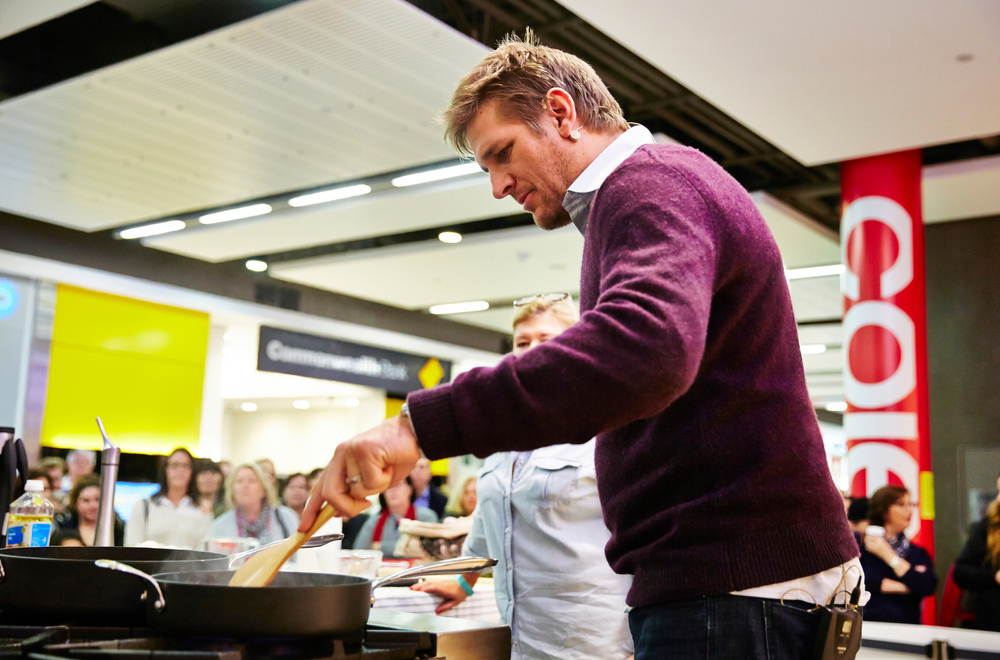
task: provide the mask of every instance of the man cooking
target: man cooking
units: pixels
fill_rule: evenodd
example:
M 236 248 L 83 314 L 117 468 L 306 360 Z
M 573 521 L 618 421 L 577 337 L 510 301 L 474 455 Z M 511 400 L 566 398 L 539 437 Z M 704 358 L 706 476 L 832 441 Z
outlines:
M 778 248 L 747 192 L 715 163 L 692 148 L 656 145 L 645 127 L 627 125 L 617 103 L 589 65 L 567 53 L 537 45 L 529 34 L 525 41 L 509 37 L 462 80 L 445 115 L 447 139 L 489 172 L 495 198 L 514 197 L 544 230 L 575 224 L 585 237 L 578 324 L 524 356 L 460 375 L 453 383 L 411 394 L 401 415 L 338 446 L 304 514 L 301 529 L 306 530 L 325 499 L 344 515 L 367 507 L 365 497 L 405 478 L 423 452 L 429 458 L 536 449 L 555 441 L 582 443 L 597 434 L 596 463 L 603 514 L 612 535 L 605 554 L 615 572 L 634 575 L 628 599 L 636 658 L 798 658 L 808 653 L 820 616 L 806 610 L 859 579 L 858 553 L 827 466 L 817 423 L 806 389 L 795 323 Z

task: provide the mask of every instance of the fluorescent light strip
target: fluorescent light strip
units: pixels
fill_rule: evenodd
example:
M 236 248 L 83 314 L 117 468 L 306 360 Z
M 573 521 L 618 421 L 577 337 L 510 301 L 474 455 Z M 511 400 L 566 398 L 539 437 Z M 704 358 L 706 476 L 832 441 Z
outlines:
M 311 205 L 334 201 L 367 194 L 371 192 L 371 187 L 360 183 L 359 185 L 349 186 L 313 193 L 293 198 L 288 201 L 288 204 L 293 207 L 298 207 Z
M 845 272 L 845 266 L 841 264 L 833 265 L 785 270 L 786 280 L 813 278 L 839 275 Z
M 458 243 L 462 241 L 462 236 L 459 232 L 446 231 L 439 233 L 438 237 L 440 241 L 445 243 L 454 244 Z
M 437 305 L 430 307 L 428 311 L 432 314 L 438 315 L 462 313 L 483 311 L 489 308 L 489 303 L 485 301 L 468 302 Z
M 245 264 L 246 268 L 252 271 L 257 272 L 263 272 L 268 269 L 268 265 L 266 262 L 259 260 L 248 260 Z
M 828 346 L 821 344 L 814 344 L 812 345 L 800 345 L 800 350 L 803 355 L 812 354 L 820 354 L 826 352 Z
M 119 233 L 119 237 L 123 239 L 134 239 L 158 235 L 181 230 L 186 227 L 186 222 L 179 220 L 171 220 L 123 230 Z
M 202 224 L 212 224 L 247 218 L 266 214 L 272 212 L 272 207 L 267 204 L 256 204 L 247 206 L 209 214 L 200 217 L 199 220 Z
M 847 410 L 847 402 L 831 402 L 824 405 L 825 410 L 833 412 L 842 412 Z
M 405 187 L 435 181 L 477 173 L 483 173 L 483 171 L 477 163 L 468 163 L 460 165 L 453 166 L 397 177 L 391 180 L 391 184 L 396 187 Z

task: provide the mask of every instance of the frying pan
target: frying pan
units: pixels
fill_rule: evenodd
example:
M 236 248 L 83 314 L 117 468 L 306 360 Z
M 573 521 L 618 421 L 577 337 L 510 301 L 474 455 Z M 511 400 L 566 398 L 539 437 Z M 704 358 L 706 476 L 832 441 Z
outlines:
M 145 547 L 52 547 L 12 548 L 0 550 L 0 611 L 35 621 L 63 623 L 113 622 L 117 625 L 141 623 L 145 621 L 142 584 L 125 575 L 110 573 L 95 566 L 94 561 L 101 559 L 112 560 L 148 573 L 220 571 L 229 569 L 231 562 L 251 555 L 275 544 L 269 544 L 237 555 L 231 556 L 208 552 Z M 312 538 L 304 547 L 317 547 L 343 538 L 343 534 L 329 534 Z
M 221 637 L 247 638 L 332 635 L 340 635 L 359 630 L 366 624 L 375 588 L 424 576 L 472 572 L 496 565 L 497 559 L 465 557 L 415 567 L 374 581 L 361 577 L 342 575 L 282 572 L 266 587 L 228 587 L 233 571 L 209 571 L 197 573 L 167 573 L 150 576 L 129 566 L 107 561 L 95 562 L 101 567 L 133 574 L 145 580 L 144 594 L 146 620 L 149 625 L 164 632 Z
M 109 621 L 124 624 L 141 623 L 145 618 L 141 599 L 142 591 L 131 577 L 99 569 L 93 564 L 96 559 L 108 559 L 121 562 L 147 572 L 224 570 L 228 568 L 228 557 L 217 553 L 144 547 L 26 547 L 0 549 L 0 611 L 39 622 L 78 623 L 98 622 L 107 625 Z

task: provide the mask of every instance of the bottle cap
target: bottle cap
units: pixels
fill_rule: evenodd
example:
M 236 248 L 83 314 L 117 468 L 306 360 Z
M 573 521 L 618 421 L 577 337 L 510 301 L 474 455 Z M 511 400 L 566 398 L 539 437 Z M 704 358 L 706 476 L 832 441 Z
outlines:
M 27 492 L 43 492 L 45 489 L 45 483 L 41 480 L 27 480 L 24 485 L 24 490 Z

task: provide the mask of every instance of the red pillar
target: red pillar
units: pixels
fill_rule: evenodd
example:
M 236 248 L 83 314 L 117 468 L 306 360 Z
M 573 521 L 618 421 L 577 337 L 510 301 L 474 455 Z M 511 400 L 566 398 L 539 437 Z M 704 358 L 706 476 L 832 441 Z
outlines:
M 848 407 L 844 416 L 852 496 L 869 495 L 886 484 L 905 486 L 920 506 L 906 534 L 933 555 L 934 497 L 930 447 L 926 335 L 926 304 L 921 186 L 921 152 L 914 150 L 842 162 L 842 201 L 841 238 L 842 262 L 847 268 L 843 279 L 844 307 L 844 391 Z

